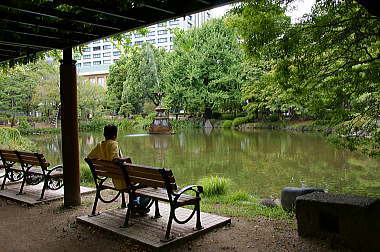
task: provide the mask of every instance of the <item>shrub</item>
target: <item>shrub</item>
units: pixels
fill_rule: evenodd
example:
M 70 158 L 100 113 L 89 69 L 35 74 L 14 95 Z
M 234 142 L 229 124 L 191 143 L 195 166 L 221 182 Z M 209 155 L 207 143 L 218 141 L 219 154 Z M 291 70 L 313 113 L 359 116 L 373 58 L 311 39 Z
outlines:
M 137 122 L 128 119 L 124 119 L 119 121 L 118 121 L 117 125 L 120 130 L 125 130 L 130 129 L 134 127 L 135 127 L 136 123 Z
M 87 164 L 81 164 L 80 167 L 80 176 L 81 184 L 93 184 L 94 181 L 93 178 L 91 171 Z
M 170 120 L 170 123 L 173 129 L 177 130 L 180 129 L 185 129 L 200 128 L 200 122 L 198 121 L 192 121 L 174 120 Z
M 222 128 L 231 128 L 232 126 L 232 121 L 230 120 L 225 120 L 227 121 L 223 121 L 221 125 Z
M 32 127 L 26 119 L 27 118 L 24 118 L 20 119 L 20 120 L 18 128 L 21 129 L 26 130 L 32 128 Z
M 233 120 L 235 118 L 234 114 L 230 113 L 226 113 L 222 114 L 220 119 L 223 120 Z
M 235 118 L 232 122 L 232 126 L 234 127 L 237 127 L 245 123 L 249 122 L 249 118 L 247 117 L 239 117 Z
M 279 116 L 276 114 L 271 114 L 273 115 L 269 115 L 267 119 L 268 121 L 273 122 L 279 121 Z
M 213 176 L 211 177 L 206 177 L 200 180 L 199 184 L 203 186 L 204 190 L 204 195 L 207 196 L 215 196 L 227 194 L 226 193 L 231 183 L 231 180 L 227 178 L 217 176 Z
M 21 135 L 18 129 L 14 128 L 7 127 L 4 127 L 0 128 L 0 148 L 8 149 L 27 150 L 32 150 L 34 146 L 32 142 L 28 139 L 22 136 Z

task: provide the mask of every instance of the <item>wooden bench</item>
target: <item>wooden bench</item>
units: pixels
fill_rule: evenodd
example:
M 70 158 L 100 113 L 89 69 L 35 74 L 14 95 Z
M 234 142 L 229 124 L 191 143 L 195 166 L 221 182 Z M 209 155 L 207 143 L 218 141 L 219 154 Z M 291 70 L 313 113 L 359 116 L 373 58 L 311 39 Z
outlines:
M 196 230 L 202 229 L 200 217 L 200 195 L 203 191 L 203 186 L 191 185 L 178 190 L 172 171 L 167 169 L 140 165 L 129 162 L 116 162 L 100 160 L 93 160 L 86 158 L 85 160 L 89 165 L 94 177 L 97 190 L 97 192 L 91 216 L 96 215 L 96 205 L 99 199 L 105 202 L 100 196 L 100 192 L 106 189 L 117 190 L 113 185 L 109 186 L 104 184 L 107 178 L 122 179 L 126 182 L 127 188 L 118 193 L 127 192 L 129 197 L 128 207 L 124 223 L 122 227 L 128 227 L 129 219 L 133 213 L 134 209 L 138 208 L 134 199 L 139 196 L 152 198 L 152 200 L 148 206 L 148 209 L 154 202 L 155 206 L 155 211 L 154 218 L 161 218 L 158 201 L 168 202 L 170 206 L 170 213 L 165 235 L 161 241 L 166 242 L 176 238 L 170 235 L 171 228 L 173 220 L 180 224 L 184 224 L 191 220 L 196 213 Z M 192 213 L 184 220 L 179 220 L 175 214 L 175 209 L 188 205 L 195 205 Z M 195 196 L 185 194 L 185 192 L 193 192 Z M 117 195 L 113 200 L 117 199 Z
M 170 213 L 165 236 L 161 241 L 166 242 L 176 238 L 170 235 L 171 228 L 173 220 L 180 224 L 184 224 L 191 220 L 195 213 L 196 215 L 196 225 L 195 229 L 200 230 L 202 227 L 200 217 L 200 195 L 203 191 L 203 187 L 198 185 L 189 185 L 179 190 L 172 171 L 168 169 L 154 167 L 135 164 L 128 164 L 124 163 L 123 166 L 127 174 L 127 184 L 129 188 L 129 198 L 133 199 L 138 196 L 149 197 L 155 202 L 155 219 L 160 217 L 158 201 L 168 202 L 170 206 Z M 194 205 L 194 208 L 189 217 L 184 220 L 180 220 L 176 217 L 175 210 L 178 208 L 187 205 Z M 134 201 L 129 201 L 128 208 L 125 220 L 124 227 L 128 225 L 130 215 L 135 203 Z M 193 192 L 196 196 L 185 194 L 185 192 Z
M 124 208 L 126 207 L 125 194 L 128 191 L 126 187 L 124 190 L 118 189 L 112 183 L 108 182 L 108 179 L 116 179 L 125 181 L 125 177 L 126 175 L 121 168 L 120 162 L 116 162 L 97 159 L 93 159 L 85 158 L 85 160 L 89 166 L 94 179 L 95 184 L 96 188 L 96 195 L 92 211 L 90 216 L 94 216 L 98 214 L 96 212 L 97 204 L 99 199 L 104 203 L 109 203 L 114 202 L 121 194 L 122 198 L 122 202 L 121 207 Z M 107 200 L 101 196 L 101 192 L 105 190 L 111 190 L 118 191 L 117 195 L 111 199 Z M 124 158 L 125 162 L 131 162 L 131 158 Z
M 22 177 L 22 181 L 20 189 L 19 194 L 22 194 L 24 189 L 25 183 L 29 185 L 36 185 L 42 182 L 44 183 L 39 200 L 43 200 L 44 194 L 46 189 L 55 190 L 60 189 L 63 185 L 63 166 L 59 165 L 49 169 L 50 164 L 46 161 L 45 157 L 41 154 L 36 152 L 16 151 L 4 150 L 0 150 L 0 155 L 2 160 L 5 165 L 5 174 L 1 189 L 3 190 L 5 185 L 6 179 L 13 181 L 15 180 L 15 174 L 17 179 Z M 19 163 L 21 166 L 15 166 L 14 163 Z

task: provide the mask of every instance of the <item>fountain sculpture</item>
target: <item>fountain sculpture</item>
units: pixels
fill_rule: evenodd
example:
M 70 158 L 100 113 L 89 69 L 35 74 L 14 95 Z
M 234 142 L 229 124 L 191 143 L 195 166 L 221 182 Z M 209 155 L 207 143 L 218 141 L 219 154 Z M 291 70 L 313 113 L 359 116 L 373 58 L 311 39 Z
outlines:
M 174 133 L 170 124 L 168 115 L 165 113 L 166 109 L 161 104 L 155 108 L 157 109 L 155 109 L 157 113 L 152 123 L 149 128 L 149 134 L 165 134 L 167 135 L 174 134 Z

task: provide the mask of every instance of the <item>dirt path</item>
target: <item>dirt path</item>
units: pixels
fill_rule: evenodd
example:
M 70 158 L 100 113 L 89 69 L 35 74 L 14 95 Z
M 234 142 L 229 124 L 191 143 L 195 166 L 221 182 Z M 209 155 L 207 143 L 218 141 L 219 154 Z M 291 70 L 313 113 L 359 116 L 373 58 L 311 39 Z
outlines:
M 0 217 L 1 223 L 0 233 L 1 251 L 71 251 L 145 251 L 149 249 L 131 241 L 103 231 L 77 224 L 74 218 L 90 213 L 94 194 L 82 197 L 82 206 L 70 209 L 62 209 L 62 202 L 55 202 L 33 207 L 29 207 L 6 200 L 0 199 Z M 252 221 L 242 218 L 232 218 L 232 225 L 217 229 L 194 240 L 172 249 L 172 251 L 330 251 L 329 242 L 303 239 L 298 237 L 295 224 L 284 221 L 271 220 L 263 218 L 257 218 Z M 99 210 L 111 207 L 100 204 Z

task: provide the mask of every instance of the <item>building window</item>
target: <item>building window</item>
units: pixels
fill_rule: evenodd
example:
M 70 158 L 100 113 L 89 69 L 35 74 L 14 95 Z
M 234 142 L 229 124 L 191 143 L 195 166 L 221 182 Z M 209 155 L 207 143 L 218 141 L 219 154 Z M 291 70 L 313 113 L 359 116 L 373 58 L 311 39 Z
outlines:
M 81 55 L 75 55 L 74 58 L 74 60 L 81 60 Z
M 178 25 L 179 24 L 179 20 L 177 19 L 175 20 L 173 20 L 169 21 L 169 24 L 172 25 Z
M 104 86 L 104 77 L 98 77 L 97 80 L 97 84 L 100 86 Z
M 173 37 L 170 37 L 170 42 L 173 42 Z
M 142 45 L 143 43 L 143 41 L 136 41 L 135 44 L 138 45 Z
M 97 47 L 93 47 L 93 51 L 96 51 L 101 50 L 101 46 L 95 46 Z
M 155 36 L 156 35 L 155 31 L 152 31 L 147 34 L 148 37 Z
M 117 47 L 114 43 L 113 45 L 113 49 L 116 49 Z
M 159 35 L 167 34 L 168 33 L 167 30 L 159 30 L 158 32 L 158 36 Z
M 84 56 L 83 54 L 83 59 L 91 59 L 91 55 L 89 54 L 85 54 Z
M 93 61 L 93 65 L 101 65 L 101 61 Z
M 90 52 L 90 48 L 89 47 L 85 47 L 84 49 L 83 47 L 83 52 Z
M 103 60 L 103 64 L 111 64 L 111 60 Z
M 83 66 L 91 66 L 91 62 L 85 62 L 84 61 Z
M 103 53 L 103 57 L 110 57 L 111 56 L 111 52 L 105 52 L 107 53 Z
M 145 35 L 143 35 L 139 33 L 135 33 L 134 36 L 136 38 L 140 38 L 144 36 Z
M 101 56 L 101 54 L 99 53 L 95 54 L 93 54 L 93 58 L 100 58 Z
M 155 39 L 152 39 L 145 41 L 152 44 L 154 44 L 156 43 L 156 40 Z
M 103 50 L 106 50 L 111 49 L 111 45 L 103 45 Z
M 96 79 L 94 78 L 90 78 L 89 80 L 91 84 L 95 84 Z
M 119 51 L 114 51 L 113 54 L 113 56 L 118 56 L 122 53 Z
M 173 48 L 173 45 L 170 45 L 170 50 L 174 49 Z
M 167 23 L 168 22 L 162 22 L 164 23 L 160 23 L 156 26 L 161 27 L 165 27 Z
M 81 63 L 77 63 L 76 66 L 76 67 L 80 68 L 78 67 L 81 67 Z
M 163 43 L 167 42 L 167 38 L 159 38 L 158 41 L 158 43 Z
M 101 42 L 101 40 L 97 40 L 99 41 L 94 41 L 93 44 L 97 44 Z

